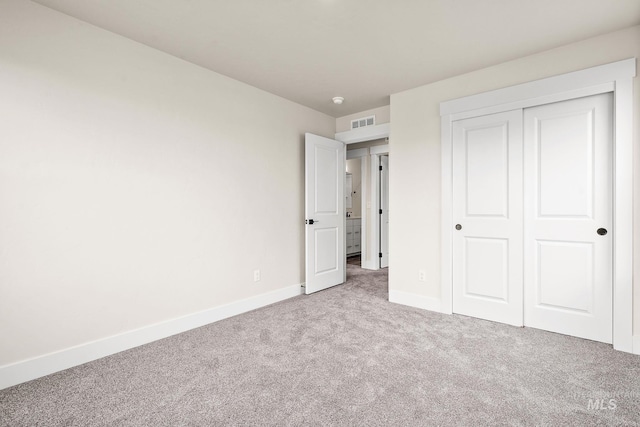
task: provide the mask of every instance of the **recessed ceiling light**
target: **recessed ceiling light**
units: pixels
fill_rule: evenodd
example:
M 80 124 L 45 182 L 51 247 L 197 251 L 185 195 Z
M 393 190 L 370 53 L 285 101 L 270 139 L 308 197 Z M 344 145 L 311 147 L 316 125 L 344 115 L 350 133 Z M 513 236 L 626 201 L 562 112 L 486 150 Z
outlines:
M 345 98 L 338 96 L 332 98 L 333 103 L 339 105 L 343 103 Z

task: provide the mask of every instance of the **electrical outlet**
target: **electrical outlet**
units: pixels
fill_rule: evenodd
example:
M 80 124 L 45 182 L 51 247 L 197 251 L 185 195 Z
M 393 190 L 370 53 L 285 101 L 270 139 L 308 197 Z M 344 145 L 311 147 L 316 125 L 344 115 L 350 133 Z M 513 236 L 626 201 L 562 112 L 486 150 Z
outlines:
M 418 274 L 419 281 L 425 282 L 426 280 L 426 272 L 423 270 L 419 270 L 419 276 Z
M 260 270 L 254 270 L 254 282 L 257 282 L 261 280 L 261 274 Z

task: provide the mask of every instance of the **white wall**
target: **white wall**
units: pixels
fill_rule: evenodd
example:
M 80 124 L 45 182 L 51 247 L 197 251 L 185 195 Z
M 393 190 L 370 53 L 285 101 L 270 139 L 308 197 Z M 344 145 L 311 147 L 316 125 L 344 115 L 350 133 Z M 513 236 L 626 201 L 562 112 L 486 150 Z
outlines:
M 391 96 L 391 106 L 393 166 L 390 172 L 390 208 L 397 215 L 402 215 L 403 221 L 394 224 L 390 231 L 390 291 L 405 292 L 423 298 L 436 306 L 440 297 L 440 210 L 441 168 L 439 103 L 444 101 L 620 60 L 640 56 L 640 25 L 628 29 L 601 36 L 417 88 Z M 640 149 L 634 151 L 635 167 L 635 251 L 640 248 L 640 172 Z M 634 148 L 639 146 L 640 89 L 639 78 L 634 80 Z M 640 332 L 640 284 L 635 281 L 635 333 Z M 418 270 L 426 270 L 427 282 L 418 281 Z M 640 262 L 635 262 L 635 277 L 640 277 Z
M 0 365 L 13 363 L 191 313 L 304 282 L 303 185 L 303 133 L 310 132 L 333 138 L 335 119 L 26 1 L 2 0 L 0 10 Z M 253 283 L 253 269 L 262 269 L 262 281 Z

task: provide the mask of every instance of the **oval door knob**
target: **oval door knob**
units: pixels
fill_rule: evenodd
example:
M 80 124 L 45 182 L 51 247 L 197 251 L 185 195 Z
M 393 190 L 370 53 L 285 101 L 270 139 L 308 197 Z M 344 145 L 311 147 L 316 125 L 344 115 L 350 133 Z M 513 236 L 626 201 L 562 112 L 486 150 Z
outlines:
M 455 229 L 457 230 L 461 230 L 462 228 L 461 224 L 456 224 Z
M 603 236 L 607 234 L 609 232 L 604 228 L 600 228 L 597 230 L 597 234 Z

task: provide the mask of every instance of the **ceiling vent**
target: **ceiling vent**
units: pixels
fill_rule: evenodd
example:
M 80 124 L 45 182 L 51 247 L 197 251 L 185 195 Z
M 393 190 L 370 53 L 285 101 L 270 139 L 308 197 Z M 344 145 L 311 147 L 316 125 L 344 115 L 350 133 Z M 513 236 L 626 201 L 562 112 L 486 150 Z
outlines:
M 352 120 L 351 123 L 351 130 L 375 125 L 375 115 L 372 116 L 366 117 L 358 119 Z

